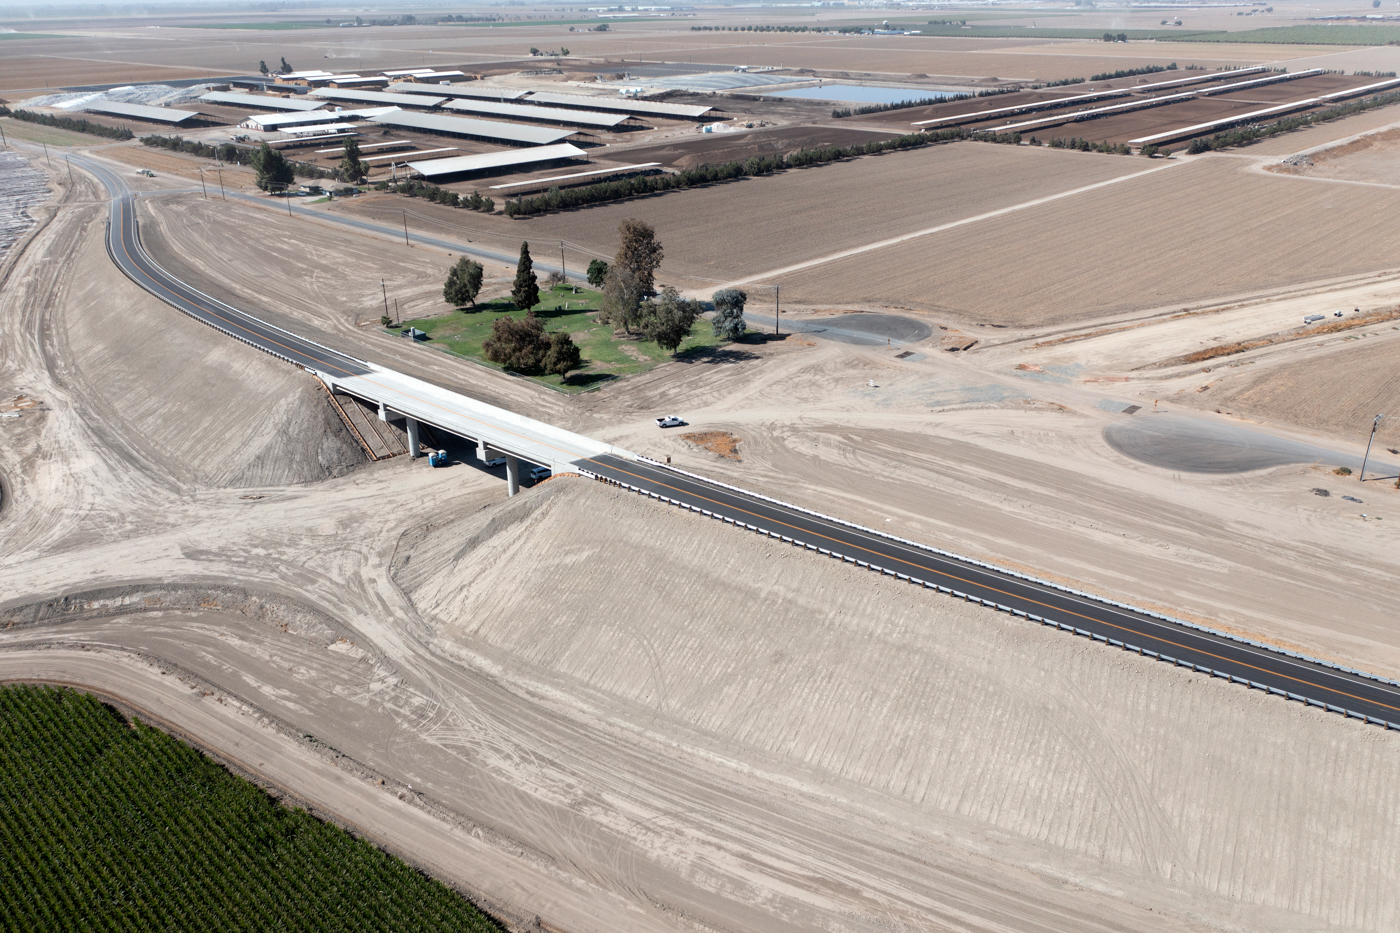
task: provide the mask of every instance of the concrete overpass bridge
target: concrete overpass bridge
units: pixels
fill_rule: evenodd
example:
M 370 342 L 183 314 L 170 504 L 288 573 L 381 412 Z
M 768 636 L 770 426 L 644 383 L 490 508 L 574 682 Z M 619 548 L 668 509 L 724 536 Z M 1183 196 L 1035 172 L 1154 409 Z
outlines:
M 633 454 L 584 436 L 488 404 L 330 348 L 276 326 L 195 289 L 161 268 L 141 246 L 134 195 L 116 171 L 87 160 L 74 160 L 100 180 L 112 196 L 106 247 L 114 263 L 134 282 L 172 306 L 227 335 L 295 365 L 316 376 L 334 394 L 349 395 L 371 404 L 385 422 L 405 422 L 410 457 L 421 456 L 420 424 L 475 442 L 480 460 L 506 458 L 508 495 L 518 493 L 521 462 L 550 468 L 554 473 L 579 472 L 594 475 L 584 462 L 605 454 L 631 461 Z

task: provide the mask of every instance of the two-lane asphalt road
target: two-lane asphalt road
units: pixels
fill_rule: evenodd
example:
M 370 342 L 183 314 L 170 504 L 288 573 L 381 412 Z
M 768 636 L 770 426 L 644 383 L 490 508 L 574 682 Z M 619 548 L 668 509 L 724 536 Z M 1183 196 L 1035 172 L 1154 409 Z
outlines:
M 449 409 L 454 419 L 446 429 L 517 449 L 521 456 L 560 468 L 565 465 L 715 517 L 964 598 L 972 599 L 1101 641 L 1110 646 L 1143 653 L 1323 707 L 1400 728 L 1400 685 L 1360 673 L 1056 586 L 778 502 L 757 493 L 741 490 L 638 459 L 604 444 L 453 393 L 448 393 L 405 374 L 388 371 L 271 325 L 196 290 L 161 269 L 140 247 L 133 196 L 117 173 L 83 158 L 73 160 L 102 181 L 113 198 L 107 247 L 114 261 L 135 283 L 185 313 L 261 350 L 349 385 L 364 383 L 389 399 L 428 423 L 441 423 Z

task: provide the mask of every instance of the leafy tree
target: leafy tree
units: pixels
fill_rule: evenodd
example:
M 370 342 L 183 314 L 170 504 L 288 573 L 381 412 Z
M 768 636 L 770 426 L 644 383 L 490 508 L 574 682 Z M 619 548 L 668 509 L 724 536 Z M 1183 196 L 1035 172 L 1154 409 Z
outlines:
M 714 337 L 731 341 L 740 339 L 746 330 L 746 324 L 743 317 L 744 309 L 747 299 L 746 293 L 740 289 L 726 288 L 715 292 L 712 298 L 715 308 L 715 315 L 712 322 Z
M 614 266 L 606 274 L 603 284 L 603 299 L 600 306 L 600 320 L 631 333 L 633 327 L 641 323 L 641 304 L 645 296 L 645 291 L 636 275 L 628 267 Z
M 353 184 L 365 177 L 368 171 L 367 166 L 360 160 L 360 151 L 358 143 L 354 138 L 346 138 L 344 145 L 344 155 L 338 169 L 338 175 L 342 181 Z
M 656 240 L 654 230 L 649 224 L 634 218 L 627 218 L 619 224 L 619 246 L 614 265 L 628 269 L 641 285 L 644 297 L 655 294 L 654 275 L 664 256 L 664 250 Z
M 540 54 L 540 50 L 535 47 L 529 47 L 529 54 L 532 56 L 537 56 Z
M 269 74 L 269 70 L 264 60 L 260 60 L 259 65 L 259 69 L 261 74 L 265 76 Z
M 550 341 L 537 317 L 531 312 L 523 320 L 504 315 L 493 322 L 492 335 L 483 342 L 483 352 L 487 359 L 508 369 L 524 373 L 535 372 L 539 370 L 547 352 L 551 349 Z
M 285 74 L 292 73 L 294 70 L 283 56 L 281 59 L 280 68 L 280 73 Z
M 602 23 L 597 26 L 594 31 L 606 32 L 609 31 L 609 25 L 606 23 Z
M 250 159 L 255 170 L 255 182 L 258 188 L 265 191 L 280 187 L 284 188 L 292 183 L 294 176 L 292 167 L 286 160 L 280 151 L 273 149 L 264 141 Z
M 1118 42 L 1126 43 L 1129 41 L 1126 33 L 1119 32 L 1115 37 Z
M 512 291 L 512 300 L 518 309 L 524 310 L 534 307 L 540 301 L 537 277 L 533 271 L 533 263 L 529 251 L 528 242 L 522 242 L 520 254 Z
M 601 287 L 609 270 L 609 265 L 606 261 L 598 259 L 594 259 L 590 263 L 587 269 L 587 282 L 595 287 Z
M 444 285 L 443 293 L 445 301 L 454 307 L 462 307 L 469 304 L 475 307 L 475 299 L 480 291 L 484 272 L 483 265 L 462 256 L 450 270 Z
M 580 368 L 582 364 L 581 352 L 568 333 L 561 331 L 549 334 L 549 347 L 542 360 L 544 372 L 561 376 L 565 382 L 568 378 L 568 373 L 572 370 Z
M 673 354 L 690 333 L 701 310 L 698 302 L 681 297 L 674 288 L 667 287 L 655 302 L 649 303 L 644 323 L 645 336 Z
M 1111 42 L 1115 41 L 1113 34 L 1106 31 L 1103 35 L 1102 41 L 1107 42 Z

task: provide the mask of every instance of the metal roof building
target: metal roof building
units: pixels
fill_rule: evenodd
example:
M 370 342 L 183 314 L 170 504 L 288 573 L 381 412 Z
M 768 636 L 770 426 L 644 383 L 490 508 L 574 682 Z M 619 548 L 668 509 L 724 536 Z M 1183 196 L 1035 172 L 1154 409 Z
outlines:
M 288 114 L 251 114 L 239 125 L 244 128 L 266 131 L 276 130 L 283 127 L 320 122 L 335 122 L 360 118 L 368 118 L 386 113 L 393 112 L 396 108 L 372 108 L 372 109 L 328 111 L 318 111 Z
M 301 111 L 313 110 L 325 106 L 323 101 L 267 96 L 229 92 L 214 91 L 201 96 L 200 100 L 216 104 L 222 104 L 270 110 Z
M 383 92 L 325 88 L 312 91 L 308 96 L 317 99 L 342 101 L 390 106 L 430 108 L 438 106 L 446 101 L 447 97 L 437 96 L 400 94 Z
M 518 103 L 505 103 L 487 100 L 454 100 L 446 104 L 445 109 L 498 116 L 510 119 L 518 119 L 587 127 L 597 129 L 613 129 L 633 118 L 628 114 L 612 114 L 555 107 L 534 106 Z
M 443 134 L 520 145 L 546 145 L 560 142 L 577 134 L 574 130 L 548 128 L 452 116 L 395 111 L 370 118 L 376 123 L 437 134 Z
M 439 177 L 476 171 L 517 166 L 586 156 L 585 151 L 570 144 L 565 143 L 538 147 L 516 152 L 502 152 L 446 158 L 423 162 L 407 162 L 409 168 L 425 177 Z
M 430 85 L 407 83 L 390 84 L 389 91 L 414 94 L 428 94 L 448 97 L 508 101 L 516 100 L 525 96 L 528 92 L 520 90 L 456 85 Z
M 701 105 L 687 105 L 652 102 L 626 98 L 616 98 L 563 94 L 551 92 L 535 92 L 521 101 L 525 103 L 539 104 L 628 113 L 638 115 L 676 119 L 698 119 L 713 111 L 713 107 Z
M 171 124 L 180 124 L 202 115 L 197 112 L 184 111 L 161 107 L 96 100 L 83 105 L 82 110 L 89 112 L 128 117 L 147 122 Z

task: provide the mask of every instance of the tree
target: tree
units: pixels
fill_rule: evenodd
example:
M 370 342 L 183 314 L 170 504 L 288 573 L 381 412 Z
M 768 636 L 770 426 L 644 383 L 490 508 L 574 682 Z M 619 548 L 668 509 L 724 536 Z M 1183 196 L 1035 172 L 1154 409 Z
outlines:
M 280 73 L 285 74 L 292 73 L 294 70 L 283 56 L 281 59 Z
M 1128 36 L 1124 33 L 1119 32 L 1116 36 L 1116 41 L 1124 43 L 1128 43 Z
M 590 263 L 587 269 L 587 282 L 595 287 L 601 287 L 609 270 L 609 264 L 605 261 L 598 259 L 594 259 Z
M 646 294 L 637 278 L 629 268 L 614 265 L 606 274 L 603 284 L 603 298 L 600 308 L 600 321 L 622 329 L 630 334 L 633 327 L 641 322 L 641 304 Z
M 559 331 L 549 335 L 549 347 L 542 360 L 543 369 L 547 373 L 561 376 L 564 382 L 568 380 L 568 373 L 572 370 L 580 368 L 582 364 L 581 352 L 568 333 Z
M 1115 40 L 1113 34 L 1108 32 L 1105 32 L 1102 37 L 1102 41 L 1107 42 L 1114 42 Z
M 487 359 L 508 369 L 526 373 L 538 371 L 545 356 L 552 346 L 535 314 L 530 313 L 523 320 L 504 315 L 493 322 L 492 335 L 483 342 L 483 352 Z
M 747 329 L 743 316 L 747 296 L 745 292 L 739 289 L 727 288 L 715 292 L 712 298 L 715 308 L 715 315 L 712 321 L 714 337 L 731 341 L 740 339 Z
M 529 47 L 529 53 L 532 57 L 540 55 L 540 50 L 535 47 Z
M 511 295 L 516 308 L 526 310 L 535 306 L 540 301 L 537 277 L 533 271 L 533 264 L 527 241 L 522 243 L 517 269 Z
M 645 336 L 673 354 L 690 333 L 700 313 L 700 306 L 698 302 L 681 297 L 674 288 L 667 287 L 655 302 L 649 303 L 644 323 Z
M 358 143 L 354 138 L 346 138 L 344 145 L 344 155 L 338 169 L 338 175 L 342 181 L 353 184 L 358 182 L 366 176 L 368 170 L 365 164 L 361 161 Z
M 602 23 L 597 26 L 594 31 L 605 32 L 609 31 L 609 25 L 606 23 Z
M 462 307 L 469 304 L 475 307 L 475 299 L 479 293 L 484 275 L 483 265 L 462 256 L 450 270 L 444 285 L 443 293 L 445 301 L 455 307 Z
M 655 295 L 654 275 L 664 256 L 664 250 L 656 240 L 654 230 L 649 224 L 634 218 L 627 218 L 619 224 L 619 247 L 613 265 L 628 269 L 642 286 L 644 296 Z
M 280 151 L 271 149 L 264 141 L 250 159 L 255 170 L 255 183 L 261 190 L 268 191 L 290 185 L 294 177 L 292 167 L 285 159 Z
M 264 60 L 260 60 L 259 65 L 259 69 L 261 74 L 265 76 L 269 74 L 269 70 Z

